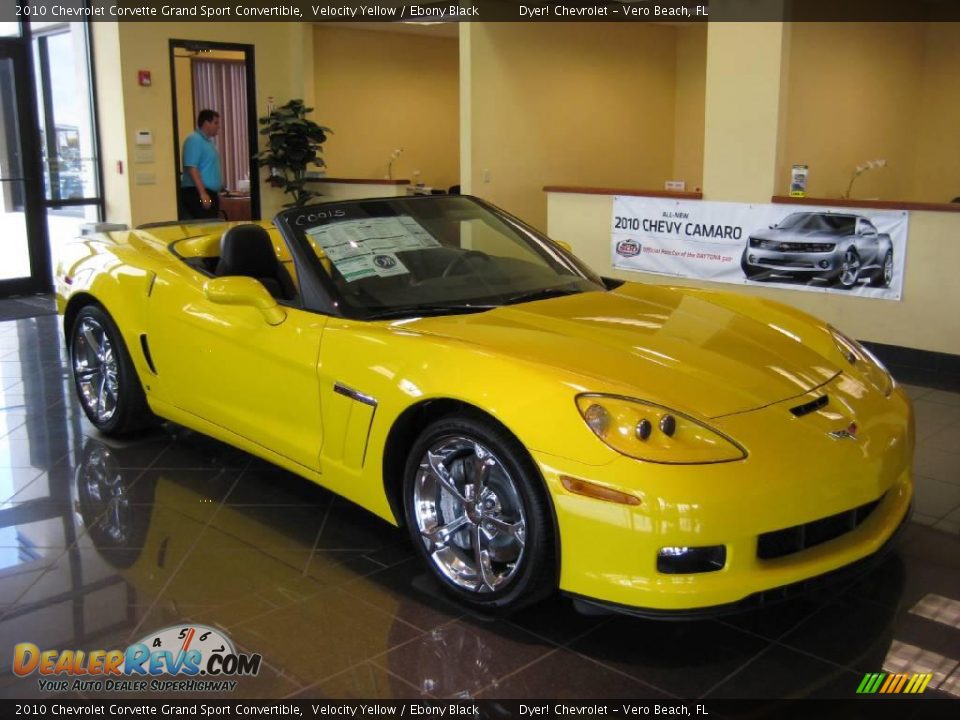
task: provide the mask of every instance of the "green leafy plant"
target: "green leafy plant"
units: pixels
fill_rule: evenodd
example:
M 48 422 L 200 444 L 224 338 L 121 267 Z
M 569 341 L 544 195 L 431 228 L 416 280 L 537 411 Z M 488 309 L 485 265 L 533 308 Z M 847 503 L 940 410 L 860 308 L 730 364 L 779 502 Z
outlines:
M 280 188 L 291 197 L 291 202 L 285 203 L 285 207 L 301 207 L 319 194 L 305 188 L 308 166 L 325 167 L 321 156 L 323 143 L 332 132 L 329 128 L 319 125 L 305 116 L 314 109 L 306 107 L 301 99 L 293 99 L 284 105 L 274 109 L 267 116 L 259 118 L 260 135 L 267 136 L 267 148 L 254 156 L 259 166 L 270 166 L 271 173 L 267 181 L 272 187 Z

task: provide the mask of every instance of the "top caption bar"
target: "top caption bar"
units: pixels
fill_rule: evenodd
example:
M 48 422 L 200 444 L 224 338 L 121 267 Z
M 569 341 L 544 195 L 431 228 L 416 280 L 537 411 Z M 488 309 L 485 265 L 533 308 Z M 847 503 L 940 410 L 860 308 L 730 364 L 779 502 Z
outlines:
M 303 22 L 628 22 L 821 21 L 847 22 L 880 21 L 960 21 L 960 3 L 955 0 L 628 0 L 609 2 L 530 2 L 522 0 L 483 0 L 447 2 L 385 0 L 381 2 L 339 2 L 331 0 L 0 0 L 0 21 L 32 20 L 37 21 L 178 22 Z

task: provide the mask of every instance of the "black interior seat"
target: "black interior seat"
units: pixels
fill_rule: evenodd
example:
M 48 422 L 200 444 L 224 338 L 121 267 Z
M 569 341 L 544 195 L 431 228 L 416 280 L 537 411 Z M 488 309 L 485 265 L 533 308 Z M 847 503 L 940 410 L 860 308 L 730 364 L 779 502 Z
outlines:
M 271 294 L 278 299 L 293 300 L 296 296 L 296 289 L 288 273 L 282 266 L 277 257 L 268 231 L 259 225 L 245 224 L 232 227 L 221 238 L 220 258 L 215 271 L 216 276 L 243 276 L 252 277 L 262 283 Z

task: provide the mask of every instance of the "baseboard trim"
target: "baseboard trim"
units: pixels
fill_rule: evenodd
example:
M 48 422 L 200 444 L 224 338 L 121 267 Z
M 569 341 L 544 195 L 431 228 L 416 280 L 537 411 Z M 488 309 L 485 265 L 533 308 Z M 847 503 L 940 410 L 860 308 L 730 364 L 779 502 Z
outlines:
M 956 392 L 960 392 L 960 355 L 930 351 L 872 342 L 861 342 L 882 361 L 899 382 Z

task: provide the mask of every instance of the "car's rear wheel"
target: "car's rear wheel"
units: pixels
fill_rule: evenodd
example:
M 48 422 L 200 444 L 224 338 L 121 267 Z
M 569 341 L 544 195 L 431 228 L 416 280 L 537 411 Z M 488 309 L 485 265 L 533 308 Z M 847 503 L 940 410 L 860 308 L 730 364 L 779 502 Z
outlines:
M 894 262 L 892 248 L 886 252 L 882 266 L 871 279 L 870 285 L 880 287 L 889 287 L 892 282 L 894 270 Z
M 153 424 L 158 421 L 148 408 L 142 387 L 120 332 L 108 314 L 95 305 L 88 305 L 77 313 L 70 336 L 70 353 L 73 376 L 79 400 L 88 419 L 102 432 L 108 435 L 125 435 Z
M 844 254 L 840 272 L 838 278 L 838 282 L 843 288 L 848 289 L 855 287 L 858 283 L 860 278 L 861 261 L 856 249 L 851 247 Z
M 407 524 L 416 548 L 439 583 L 458 600 L 482 612 L 512 611 L 544 597 L 555 588 L 554 538 L 548 502 L 538 472 L 520 443 L 503 429 L 486 420 L 467 415 L 452 415 L 434 422 L 421 433 L 408 458 L 404 482 L 404 502 Z

